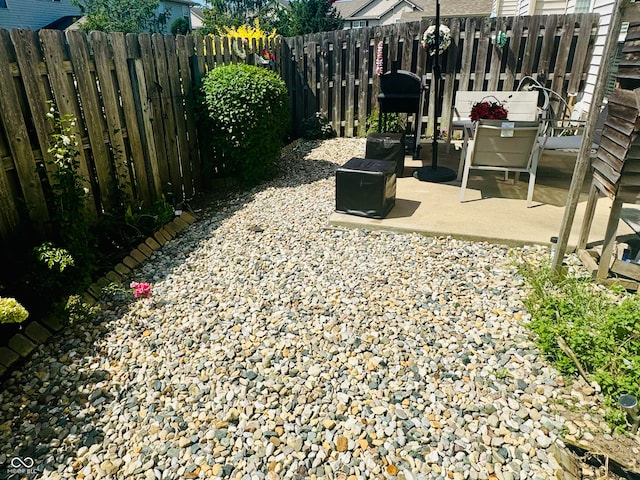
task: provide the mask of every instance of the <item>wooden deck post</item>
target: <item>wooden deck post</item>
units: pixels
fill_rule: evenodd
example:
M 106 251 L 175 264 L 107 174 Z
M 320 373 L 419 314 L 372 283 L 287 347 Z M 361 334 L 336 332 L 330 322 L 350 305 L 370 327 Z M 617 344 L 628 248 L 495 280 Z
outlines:
M 563 218 L 558 236 L 558 244 L 551 261 L 552 274 L 559 277 L 563 258 L 565 253 L 584 179 L 589 167 L 591 149 L 598 116 L 598 107 L 602 104 L 610 69 L 611 62 L 602 62 L 590 109 L 582 143 L 574 170 Z M 602 58 L 613 58 L 626 8 L 630 0 L 616 0 L 611 19 L 611 27 L 607 36 Z

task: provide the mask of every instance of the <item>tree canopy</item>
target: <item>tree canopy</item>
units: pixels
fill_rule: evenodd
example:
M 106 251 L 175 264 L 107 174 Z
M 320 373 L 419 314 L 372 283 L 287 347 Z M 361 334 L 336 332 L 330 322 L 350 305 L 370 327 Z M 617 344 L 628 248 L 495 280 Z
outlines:
M 159 0 L 137 0 L 133 2 L 129 0 L 72 0 L 73 4 L 79 7 L 82 13 L 86 15 L 86 21 L 82 26 L 82 30 L 97 30 L 107 32 L 139 33 L 147 31 L 162 31 L 166 23 L 166 12 L 158 14 Z
M 330 0 L 292 0 L 287 8 L 276 0 L 206 0 L 208 5 L 204 10 L 204 19 L 205 33 L 217 33 L 221 27 L 237 27 L 244 24 L 252 24 L 257 18 L 265 30 L 276 29 L 277 33 L 284 36 L 292 36 L 323 31 L 341 29 L 343 25 L 342 19 Z
M 343 23 L 339 13 L 335 8 L 332 1 L 326 0 L 292 0 L 290 4 L 291 35 L 295 36 L 324 31 L 330 31 L 342 29 Z

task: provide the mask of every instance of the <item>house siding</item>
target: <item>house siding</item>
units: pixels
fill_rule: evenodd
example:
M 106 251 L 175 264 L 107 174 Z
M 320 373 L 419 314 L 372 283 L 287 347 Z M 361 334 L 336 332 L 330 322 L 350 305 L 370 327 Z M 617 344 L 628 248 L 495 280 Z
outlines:
M 494 0 L 492 8 L 492 15 L 495 16 L 508 16 L 506 17 L 514 16 L 519 14 L 519 0 Z
M 158 12 L 161 13 L 165 11 L 169 13 L 164 31 L 164 33 L 169 33 L 171 30 L 171 26 L 174 21 L 179 18 L 184 18 L 188 21 L 191 29 L 191 19 L 190 10 L 188 5 L 184 3 L 166 0 L 161 2 L 158 8 Z
M 611 0 L 594 0 L 592 12 L 600 14 L 600 23 L 594 47 L 592 61 L 590 65 L 584 91 L 584 95 L 582 99 L 586 106 L 590 106 L 592 100 L 600 69 L 600 66 L 603 62 L 603 53 L 606 40 L 610 27 L 613 9 L 615 8 L 615 2 Z
M 603 61 L 603 52 L 606 39 L 609 31 L 612 14 L 615 4 L 615 0 L 593 0 L 591 12 L 600 14 L 600 23 L 595 41 L 592 60 L 588 70 L 587 78 L 582 92 L 566 92 L 571 96 L 578 96 L 578 100 L 582 100 L 586 111 L 591 104 L 601 65 Z M 576 0 L 494 0 L 493 7 L 493 13 L 498 16 L 527 15 L 534 13 L 540 15 L 575 13 Z
M 534 10 L 533 14 L 538 15 L 565 14 L 568 12 L 568 3 L 564 0 L 536 0 L 534 4 Z
M 6 0 L 7 8 L 0 8 L 0 28 L 11 29 L 16 28 L 39 29 L 48 24 L 64 16 L 81 14 L 79 9 L 71 4 L 71 0 L 62 0 L 58 1 L 46 0 Z

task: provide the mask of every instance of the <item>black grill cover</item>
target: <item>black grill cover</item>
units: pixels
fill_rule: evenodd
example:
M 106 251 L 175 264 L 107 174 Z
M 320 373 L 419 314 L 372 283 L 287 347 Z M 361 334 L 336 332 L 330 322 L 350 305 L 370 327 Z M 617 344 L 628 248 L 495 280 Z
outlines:
M 353 158 L 336 170 L 336 211 L 349 214 L 372 218 L 384 218 L 395 204 L 396 182 L 395 165 L 389 161 L 357 158 Z
M 379 109 L 381 113 L 389 113 L 398 112 L 415 113 L 420 110 L 421 80 L 417 75 L 411 72 L 402 70 L 393 70 L 380 76 L 380 92 L 378 96 Z
M 376 133 L 367 135 L 365 157 L 368 159 L 383 160 L 395 163 L 395 170 L 397 178 L 402 177 L 404 171 L 405 149 L 404 134 L 400 133 Z

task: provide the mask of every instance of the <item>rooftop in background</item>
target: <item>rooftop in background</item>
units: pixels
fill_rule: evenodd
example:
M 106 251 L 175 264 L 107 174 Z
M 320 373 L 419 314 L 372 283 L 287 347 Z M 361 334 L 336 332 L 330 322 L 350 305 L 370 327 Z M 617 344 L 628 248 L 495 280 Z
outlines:
M 462 0 L 455 2 L 440 2 L 441 7 L 440 14 L 443 17 L 461 17 L 484 16 L 490 16 L 492 8 L 493 0 Z M 404 22 L 419 20 L 425 17 L 435 17 L 436 5 L 436 0 L 415 0 L 421 7 L 423 11 L 416 11 L 403 14 L 401 21 Z
M 84 17 L 80 15 L 68 15 L 60 18 L 42 27 L 44 29 L 61 30 L 65 30 L 67 29 Z
M 345 21 L 345 28 L 384 25 L 419 20 L 424 17 L 435 17 L 436 0 L 338 0 L 333 4 Z M 442 17 L 463 16 L 489 16 L 492 9 L 492 0 L 461 0 L 457 2 L 441 2 L 441 13 Z

